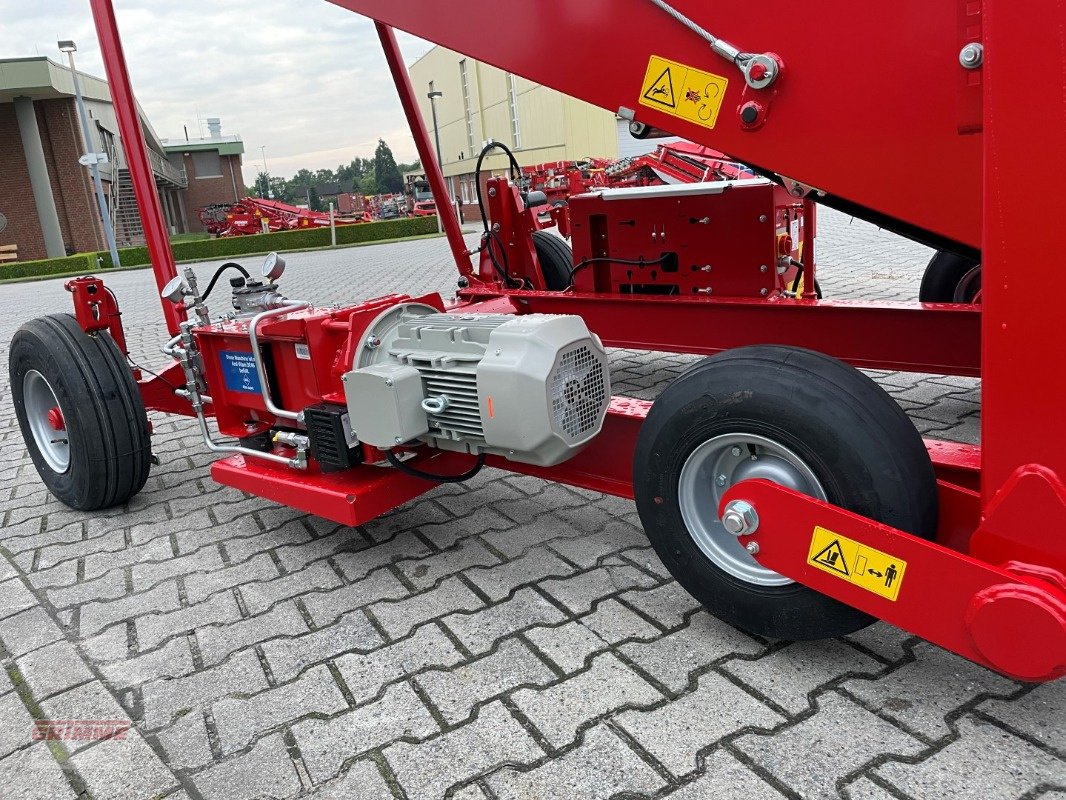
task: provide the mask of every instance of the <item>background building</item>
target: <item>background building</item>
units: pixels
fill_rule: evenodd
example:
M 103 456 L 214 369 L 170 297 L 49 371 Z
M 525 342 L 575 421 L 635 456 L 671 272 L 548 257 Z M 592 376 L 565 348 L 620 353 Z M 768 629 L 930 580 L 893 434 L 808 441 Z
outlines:
M 466 204 L 475 204 L 474 175 L 476 160 L 484 142 L 491 139 L 504 143 L 513 150 L 520 165 L 525 166 L 557 160 L 579 160 L 589 157 L 618 157 L 618 127 L 613 113 L 442 47 L 437 46 L 413 64 L 409 69 L 423 115 L 432 138 L 434 129 L 431 103 L 427 96 L 431 90 L 444 93 L 435 102 L 442 165 L 452 199 L 459 198 Z M 507 168 L 506 155 L 496 152 L 485 159 L 482 178 L 504 174 Z
M 241 171 L 244 146 L 239 135 L 223 135 L 221 119 L 213 117 L 206 119 L 209 136 L 200 138 L 162 139 L 161 147 L 173 168 L 183 173 L 188 181 L 178 198 L 181 223 L 180 230 L 200 232 L 205 230 L 195 212 L 203 206 L 236 202 L 247 195 Z
M 61 256 L 76 252 L 107 250 L 89 169 L 77 161 L 86 150 L 74 98 L 73 79 L 69 69 L 43 57 L 0 59 L 0 245 L 16 245 L 18 261 Z M 107 153 L 110 162 L 101 166 L 101 175 L 119 245 L 142 243 L 143 236 L 107 84 L 101 79 L 78 72 L 90 120 L 92 140 L 87 150 Z M 141 111 L 141 126 L 168 222 L 174 230 L 181 230 L 180 193 L 187 183 L 184 175 L 170 164 L 151 125 Z

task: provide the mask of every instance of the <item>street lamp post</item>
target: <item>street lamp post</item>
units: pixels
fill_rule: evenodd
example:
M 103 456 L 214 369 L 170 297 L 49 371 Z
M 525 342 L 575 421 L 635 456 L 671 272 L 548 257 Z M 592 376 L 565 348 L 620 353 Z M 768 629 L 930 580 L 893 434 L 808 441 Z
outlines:
M 79 161 L 90 166 L 95 188 L 101 220 L 111 257 L 113 269 L 120 266 L 115 235 L 103 190 L 99 168 L 100 154 L 90 151 L 96 149 L 89 147 L 92 139 L 87 113 L 74 61 L 75 43 L 69 39 L 56 42 L 59 50 L 67 54 L 75 92 L 76 101 L 81 123 L 83 146 L 85 153 Z
M 440 143 L 435 104 L 436 99 L 443 96 L 443 92 L 437 90 L 431 91 L 426 95 L 430 99 L 436 148 L 439 167 L 443 167 L 441 152 Z
M 273 199 L 273 191 L 270 183 L 270 179 L 265 152 L 266 145 L 261 145 L 260 149 L 262 154 L 263 167 L 263 171 L 266 176 L 266 181 L 267 199 Z

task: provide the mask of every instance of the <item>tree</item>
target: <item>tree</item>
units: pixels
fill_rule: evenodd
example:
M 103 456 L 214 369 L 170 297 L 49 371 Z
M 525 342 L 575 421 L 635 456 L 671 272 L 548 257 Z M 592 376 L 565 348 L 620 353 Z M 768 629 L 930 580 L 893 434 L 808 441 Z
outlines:
M 269 180 L 269 176 L 264 170 L 257 173 L 254 186 L 252 188 L 252 192 L 256 197 L 265 198 L 268 196 Z
M 380 192 L 387 193 L 400 193 L 403 188 L 403 180 L 391 150 L 383 140 L 379 139 L 374 158 L 374 178 Z
M 311 186 L 308 191 L 308 201 L 309 209 L 313 211 L 323 211 L 327 209 L 321 200 L 317 188 L 313 186 Z
M 368 174 L 360 178 L 355 182 L 359 193 L 363 195 L 375 195 L 381 193 L 379 186 L 373 174 Z

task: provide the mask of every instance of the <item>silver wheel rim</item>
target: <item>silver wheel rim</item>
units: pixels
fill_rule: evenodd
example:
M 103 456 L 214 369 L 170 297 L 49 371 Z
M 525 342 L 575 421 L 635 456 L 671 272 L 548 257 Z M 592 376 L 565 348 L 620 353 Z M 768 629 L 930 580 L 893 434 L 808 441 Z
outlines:
M 57 473 L 65 473 L 70 466 L 70 451 L 66 427 L 56 430 L 48 417 L 52 409 L 59 409 L 60 405 L 52 388 L 45 377 L 37 370 L 30 370 L 23 377 L 23 400 L 28 423 L 37 448 L 50 468 Z
M 959 281 L 954 292 L 953 301 L 957 303 L 973 303 L 975 298 L 981 289 L 981 266 L 977 265 L 966 272 Z
M 738 537 L 726 531 L 717 514 L 721 498 L 735 484 L 748 479 L 765 479 L 826 502 L 826 493 L 814 473 L 793 451 L 766 437 L 755 434 L 740 433 L 716 436 L 698 446 L 687 459 L 681 471 L 678 489 L 680 510 L 689 534 L 705 556 L 726 573 L 745 582 L 761 586 L 781 586 L 791 584 L 792 580 L 760 565 L 745 548 L 747 537 Z

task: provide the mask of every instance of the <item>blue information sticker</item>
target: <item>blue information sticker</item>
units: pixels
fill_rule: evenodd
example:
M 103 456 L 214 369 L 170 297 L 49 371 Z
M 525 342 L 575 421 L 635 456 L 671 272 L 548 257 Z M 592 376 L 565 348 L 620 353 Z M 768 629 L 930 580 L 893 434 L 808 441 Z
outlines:
M 227 388 L 232 391 L 260 394 L 262 389 L 252 353 L 237 351 L 221 351 L 219 355 L 225 383 Z

